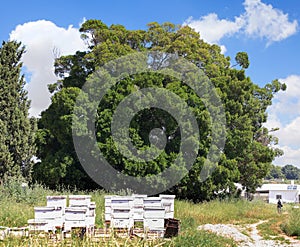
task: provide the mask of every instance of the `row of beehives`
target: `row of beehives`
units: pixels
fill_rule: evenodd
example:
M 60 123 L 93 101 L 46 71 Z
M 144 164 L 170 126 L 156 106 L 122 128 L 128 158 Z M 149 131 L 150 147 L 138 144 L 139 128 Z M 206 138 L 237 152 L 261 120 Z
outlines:
M 91 196 L 87 195 L 69 195 L 69 206 L 67 206 L 67 196 L 47 196 L 47 205 L 43 207 L 34 207 L 34 214 L 35 218 L 28 220 L 29 231 L 46 231 L 44 232 L 54 231 L 60 229 L 64 231 L 69 231 L 75 227 L 84 227 L 90 229 L 94 227 L 95 223 L 95 210 L 96 206 L 94 202 L 91 202 Z
M 160 195 L 157 197 L 147 197 L 147 195 L 135 195 L 131 196 L 105 196 L 105 221 L 110 223 L 111 228 L 125 228 L 130 229 L 134 228 L 136 222 L 142 222 L 145 231 L 164 231 L 165 218 L 166 219 L 174 218 L 174 195 Z

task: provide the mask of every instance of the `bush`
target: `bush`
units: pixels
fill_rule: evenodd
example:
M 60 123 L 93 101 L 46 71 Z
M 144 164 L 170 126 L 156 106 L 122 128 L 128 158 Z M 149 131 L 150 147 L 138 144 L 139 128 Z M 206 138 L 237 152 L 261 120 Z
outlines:
M 289 215 L 286 221 L 282 224 L 281 225 L 281 229 L 289 236 L 300 236 L 300 209 L 298 208 L 293 208 L 289 214 Z
M 28 184 L 21 179 L 10 177 L 12 178 L 7 178 L 4 183 L 0 187 L 1 198 L 0 200 L 6 200 L 13 201 L 17 203 L 25 203 L 31 205 L 43 203 L 46 199 L 46 195 L 49 195 L 53 193 L 53 192 L 45 188 L 41 185 L 35 184 L 29 186 Z

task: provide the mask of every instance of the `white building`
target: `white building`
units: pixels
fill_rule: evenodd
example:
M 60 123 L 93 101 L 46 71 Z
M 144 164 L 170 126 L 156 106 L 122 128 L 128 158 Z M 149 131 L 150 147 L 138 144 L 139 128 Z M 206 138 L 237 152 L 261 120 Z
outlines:
M 300 185 L 294 184 L 293 180 L 290 184 L 263 184 L 261 187 L 257 188 L 255 196 L 257 198 L 261 198 L 269 202 L 270 203 L 277 203 L 277 202 L 279 198 L 284 203 L 299 203 L 300 201 Z

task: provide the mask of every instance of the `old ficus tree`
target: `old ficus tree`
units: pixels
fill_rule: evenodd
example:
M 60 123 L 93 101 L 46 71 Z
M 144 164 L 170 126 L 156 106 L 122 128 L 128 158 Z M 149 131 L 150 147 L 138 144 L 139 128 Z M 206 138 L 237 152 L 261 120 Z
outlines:
M 179 26 L 169 23 L 159 24 L 155 22 L 148 24 L 147 30 L 127 30 L 123 25 L 113 25 L 109 26 L 98 20 L 89 20 L 82 24 L 80 30 L 82 37 L 89 45 L 88 51 L 79 51 L 73 55 L 63 56 L 55 60 L 55 72 L 61 79 L 48 87 L 53 94 L 52 102 L 48 109 L 42 112 L 38 125 L 39 129 L 37 135 L 38 152 L 37 156 L 42 160 L 34 166 L 34 179 L 51 187 L 62 184 L 68 186 L 86 189 L 91 189 L 99 187 L 85 172 L 78 161 L 72 140 L 72 132 L 71 128 L 74 108 L 76 98 L 87 79 L 95 70 L 112 60 L 128 54 L 143 51 L 157 51 L 174 54 L 182 57 L 201 68 L 217 90 L 224 106 L 226 117 L 226 143 L 217 166 L 209 178 L 203 182 L 198 178 L 204 164 L 211 142 L 210 138 L 211 124 L 208 112 L 201 100 L 194 92 L 181 81 L 173 77 L 147 72 L 121 78 L 117 86 L 113 87 L 99 103 L 96 122 L 96 135 L 99 148 L 111 165 L 121 172 L 134 176 L 145 176 L 159 173 L 169 166 L 176 155 L 181 141 L 177 123 L 171 115 L 159 109 L 151 108 L 140 112 L 132 120 L 130 124 L 130 130 L 132 141 L 139 149 L 149 146 L 149 132 L 154 128 L 159 128 L 164 130 L 168 138 L 165 150 L 155 159 L 144 164 L 127 159 L 119 151 L 114 144 L 111 134 L 111 122 L 114 111 L 118 105 L 125 97 L 141 88 L 152 87 L 164 88 L 175 93 L 185 100 L 195 115 L 198 122 L 200 137 L 197 159 L 188 174 L 175 186 L 170 188 L 168 192 L 175 193 L 178 197 L 196 200 L 208 200 L 217 197 L 235 193 L 234 182 L 240 182 L 249 192 L 253 191 L 266 175 L 274 158 L 282 153 L 272 146 L 276 141 L 263 126 L 267 118 L 266 108 L 270 105 L 274 94 L 284 87 L 277 79 L 263 87 L 254 84 L 244 71 L 249 65 L 248 55 L 244 52 L 238 53 L 235 59 L 241 69 L 230 65 L 230 58 L 223 55 L 219 46 L 209 44 L 203 41 L 198 33 L 188 26 Z

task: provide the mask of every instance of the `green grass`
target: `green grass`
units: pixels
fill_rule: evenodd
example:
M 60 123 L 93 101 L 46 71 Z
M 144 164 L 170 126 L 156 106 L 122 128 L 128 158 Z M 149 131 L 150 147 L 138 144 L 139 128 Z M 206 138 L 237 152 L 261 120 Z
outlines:
M 280 226 L 283 231 L 289 236 L 298 236 L 299 239 L 300 235 L 300 208 L 292 208 L 292 206 L 289 210 L 289 213 L 286 220 Z
M 259 230 L 260 234 L 263 238 L 263 239 L 270 240 L 276 240 L 282 242 L 280 243 L 284 243 L 289 244 L 290 242 L 288 239 L 287 241 L 283 235 L 282 236 L 283 233 L 282 228 L 281 230 L 280 225 L 284 220 L 286 216 L 287 215 L 280 214 L 266 222 L 259 225 L 258 225 L 257 229 Z
M 75 238 L 67 239 L 64 241 L 57 243 L 52 239 L 47 238 L 35 237 L 30 237 L 28 238 L 13 238 L 7 239 L 0 243 L 0 247 L 16 247 L 14 246 L 22 247 L 26 247 L 31 246 L 29 247 L 46 246 L 64 246 L 81 247 L 85 246 L 94 247 L 99 246 L 103 247 L 108 246 L 122 246 L 133 247 L 142 246 L 146 247 L 147 246 L 152 247 L 156 246 L 160 244 L 164 245 L 164 241 L 158 240 L 150 242 L 147 242 L 143 240 L 135 239 L 128 239 L 130 238 L 122 239 L 110 238 L 109 240 L 97 242 L 93 242 L 88 239 L 83 239 Z M 53 244 L 56 243 L 56 245 Z
M 171 239 L 166 239 L 154 241 L 147 241 L 139 239 L 120 239 L 112 238 L 107 241 L 99 243 L 92 242 L 88 239 L 81 240 L 77 238 L 71 240 L 71 246 L 132 246 L 136 247 L 141 246 L 173 246 L 194 246 L 236 246 L 236 243 L 231 239 L 225 238 L 212 233 L 197 230 L 198 226 L 206 223 L 215 224 L 221 223 L 242 224 L 256 223 L 260 220 L 271 220 L 270 224 L 276 223 L 278 219 L 278 215 L 274 206 L 259 201 L 251 202 L 241 200 L 215 201 L 207 202 L 199 204 L 195 204 L 188 201 L 181 201 L 175 200 L 175 217 L 181 221 L 179 236 Z M 46 205 L 46 196 L 58 194 L 62 195 L 79 194 L 87 194 L 87 192 L 63 190 L 59 192 L 49 190 L 40 186 L 34 186 L 33 188 L 21 189 L 17 182 L 12 182 L 7 186 L 0 186 L 0 226 L 19 227 L 26 226 L 27 220 L 34 217 L 34 206 L 41 206 Z M 3 241 L 0 241 L 0 246 L 53 246 L 53 240 L 48 238 L 31 237 L 22 239 L 14 238 L 7 238 Z M 92 201 L 96 201 L 96 223 L 97 227 L 103 227 L 104 217 L 104 197 L 105 193 L 102 191 L 94 191 L 89 193 L 92 197 Z M 61 242 L 58 246 L 70 246 L 70 243 Z M 268 226 L 267 225 L 261 228 L 262 233 Z
M 274 235 L 275 236 L 281 233 L 279 226 L 278 228 L 278 223 L 282 218 L 280 214 L 278 217 L 271 219 L 268 221 L 257 226 L 257 228 L 264 239 L 274 239 Z
M 154 240 L 148 241 L 140 239 L 118 238 L 111 238 L 105 241 L 99 240 L 101 241 L 94 242 L 87 239 L 80 240 L 79 238 L 66 239 L 66 240 L 57 244 L 56 246 L 76 246 L 80 247 L 85 246 L 119 246 L 136 247 L 138 246 L 147 247 L 145 246 L 154 247 L 160 246 L 165 247 L 180 247 L 184 246 L 197 247 L 222 247 L 226 246 L 237 247 L 236 243 L 232 240 L 210 233 L 203 231 L 195 231 L 185 231 L 178 237 L 171 239 L 164 239 Z M 34 237 L 30 237 L 28 238 L 8 238 L 1 242 L 0 243 L 1 247 L 14 247 L 16 246 L 21 247 L 50 246 L 54 246 L 54 241 L 48 238 Z
M 181 219 L 184 219 L 190 221 L 195 221 L 196 226 L 197 225 L 209 223 L 212 224 L 224 223 L 241 224 L 245 224 L 254 223 L 260 220 L 266 220 L 277 216 L 276 210 L 273 205 L 265 204 L 264 202 L 258 201 L 251 202 L 242 200 L 233 200 L 231 201 L 215 201 L 207 202 L 199 204 L 194 204 L 187 201 L 176 201 L 175 206 L 175 216 Z
M 205 247 L 209 247 L 213 246 L 216 247 L 233 246 L 231 247 L 237 246 L 235 242 L 231 239 L 228 239 L 217 235 L 212 233 L 209 233 L 205 231 L 199 231 L 192 229 L 182 231 L 179 237 L 175 238 L 169 243 L 163 246 L 176 246 L 180 247 L 182 246 Z

